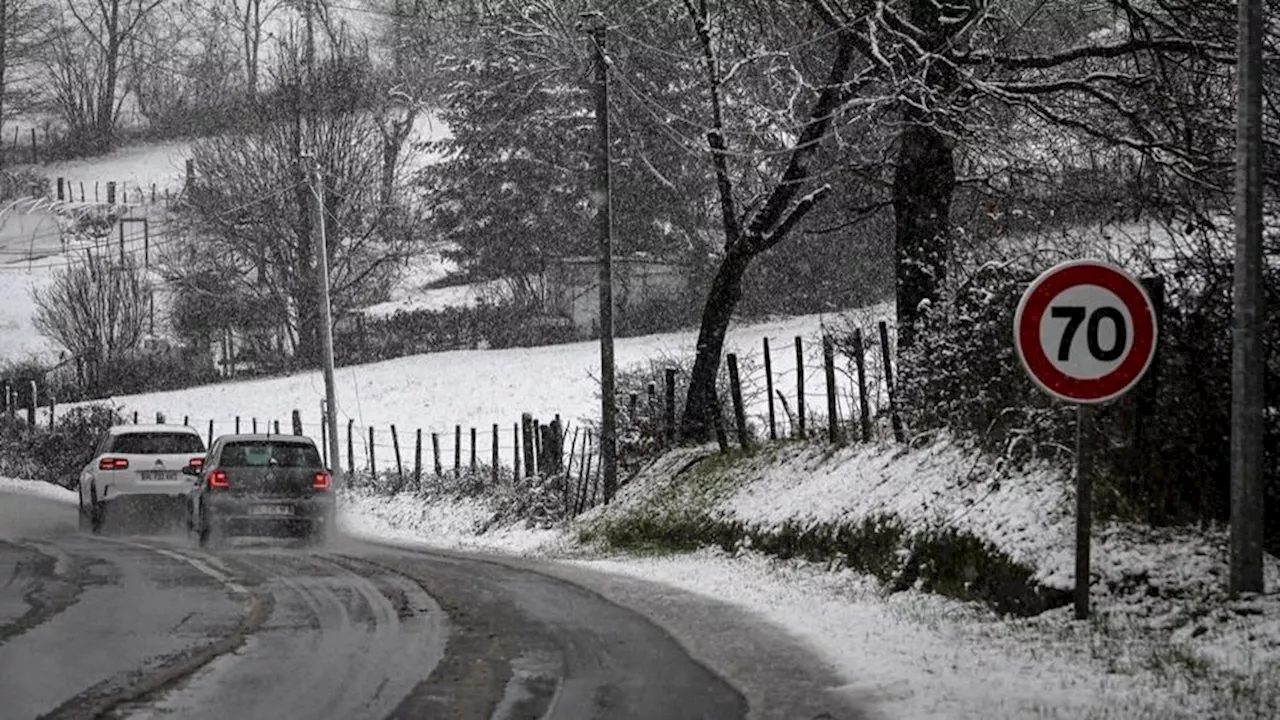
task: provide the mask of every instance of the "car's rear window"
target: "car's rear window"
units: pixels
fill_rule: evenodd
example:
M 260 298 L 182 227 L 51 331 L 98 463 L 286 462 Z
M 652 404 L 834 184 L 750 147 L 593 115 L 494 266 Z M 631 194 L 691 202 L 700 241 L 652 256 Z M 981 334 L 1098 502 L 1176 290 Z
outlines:
M 312 444 L 259 441 L 231 442 L 224 446 L 218 462 L 220 467 L 274 467 L 297 468 L 322 468 L 322 461 L 316 448 Z
M 123 433 L 114 437 L 110 445 L 110 452 L 121 454 L 161 455 L 174 454 L 199 454 L 205 451 L 204 443 L 198 435 L 190 433 L 154 432 Z

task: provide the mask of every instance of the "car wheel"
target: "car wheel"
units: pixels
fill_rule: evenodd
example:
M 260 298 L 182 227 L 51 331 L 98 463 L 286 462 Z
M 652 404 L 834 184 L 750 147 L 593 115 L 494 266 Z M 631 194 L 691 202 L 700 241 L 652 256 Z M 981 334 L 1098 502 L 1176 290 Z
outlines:
M 198 532 L 198 543 L 201 548 L 213 548 L 221 545 L 225 536 L 224 530 L 220 527 L 215 519 L 210 518 L 207 508 L 201 507 L 200 518 L 197 524 Z
M 98 535 L 102 532 L 105 525 L 105 518 L 106 510 L 105 503 L 99 502 L 96 491 L 96 486 L 91 486 L 89 514 L 89 523 L 91 532 Z
M 86 532 L 91 530 L 91 521 L 89 511 L 86 507 L 84 502 L 83 495 L 77 492 L 78 502 L 78 526 L 80 531 Z
M 307 544 L 313 546 L 324 545 L 328 539 L 328 530 L 327 525 L 320 523 L 314 523 L 309 528 L 304 535 L 304 539 Z

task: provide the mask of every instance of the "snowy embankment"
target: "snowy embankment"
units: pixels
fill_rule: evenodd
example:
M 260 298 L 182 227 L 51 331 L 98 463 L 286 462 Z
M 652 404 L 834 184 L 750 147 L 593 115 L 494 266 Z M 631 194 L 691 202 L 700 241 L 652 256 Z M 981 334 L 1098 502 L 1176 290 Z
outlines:
M 46 482 L 9 478 L 0 476 L 0 493 L 8 492 L 41 497 L 60 502 L 74 505 L 78 503 L 77 497 L 74 491 Z
M 1095 536 L 1094 620 L 1073 622 L 1069 605 L 1028 617 L 1001 616 L 982 605 L 922 591 L 922 581 L 900 589 L 838 561 L 783 560 L 740 542 L 726 549 L 708 543 L 691 553 L 673 552 L 689 526 L 713 534 L 720 525 L 739 523 L 771 532 L 894 517 L 909 535 L 948 528 L 974 539 L 1029 572 L 1029 582 L 1068 589 L 1072 582 L 1073 496 L 1069 480 L 1049 467 L 1015 470 L 966 450 L 944 437 L 916 450 L 888 447 L 834 450 L 818 445 L 784 444 L 728 460 L 707 449 L 683 450 L 665 457 L 621 490 L 613 505 L 586 513 L 568 528 L 532 528 L 520 521 L 500 521 L 498 505 L 482 498 L 348 493 L 344 523 L 353 535 L 430 546 L 540 556 L 667 584 L 731 603 L 789 631 L 834 666 L 849 683 L 841 691 L 877 707 L 884 718 L 1259 718 L 1280 699 L 1280 599 L 1273 595 L 1228 603 L 1223 594 L 1226 556 L 1223 533 L 1164 532 L 1105 525 Z M 1273 560 L 1268 567 L 1268 587 L 1280 585 L 1280 571 Z M 640 556 L 599 541 L 604 538 L 623 539 Z

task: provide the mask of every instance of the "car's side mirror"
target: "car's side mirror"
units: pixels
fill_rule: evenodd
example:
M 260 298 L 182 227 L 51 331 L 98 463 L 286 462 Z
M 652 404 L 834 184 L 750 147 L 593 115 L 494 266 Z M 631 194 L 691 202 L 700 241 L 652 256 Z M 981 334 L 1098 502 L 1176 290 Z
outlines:
M 182 474 L 189 476 L 196 477 L 200 476 L 201 468 L 195 465 L 187 465 L 181 470 Z

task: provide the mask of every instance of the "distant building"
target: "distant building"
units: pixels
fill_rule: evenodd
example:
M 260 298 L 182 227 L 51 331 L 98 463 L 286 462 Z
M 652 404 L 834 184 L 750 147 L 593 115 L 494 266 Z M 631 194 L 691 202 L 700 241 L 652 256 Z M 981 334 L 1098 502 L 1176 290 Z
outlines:
M 553 259 L 547 266 L 546 275 L 547 312 L 551 315 L 567 319 L 578 337 L 587 338 L 598 335 L 599 315 L 599 261 L 598 257 L 579 256 Z M 690 267 L 644 254 L 614 257 L 614 282 L 615 322 L 625 317 L 626 313 L 651 301 L 665 299 L 688 291 L 691 279 Z

